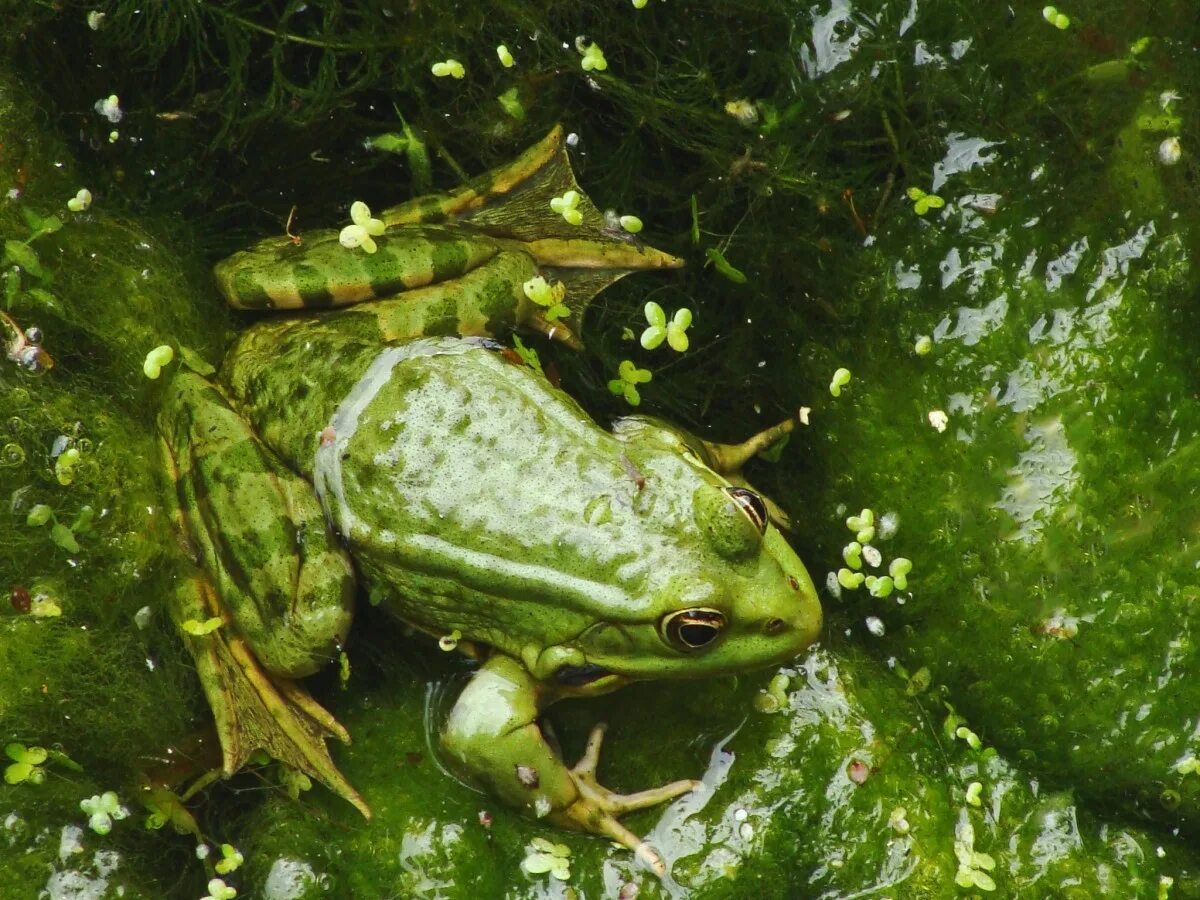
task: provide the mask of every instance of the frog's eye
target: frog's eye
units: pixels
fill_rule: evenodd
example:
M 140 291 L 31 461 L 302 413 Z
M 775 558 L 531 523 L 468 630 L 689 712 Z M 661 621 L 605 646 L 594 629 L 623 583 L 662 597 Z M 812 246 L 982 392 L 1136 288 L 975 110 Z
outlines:
M 685 652 L 691 652 L 703 649 L 711 644 L 718 638 L 725 626 L 725 616 L 716 610 L 704 609 L 685 609 L 666 615 L 661 622 L 661 631 L 666 641 L 676 649 Z
M 737 487 L 725 488 L 728 495 L 751 521 L 760 534 L 765 532 L 768 520 L 768 513 L 762 497 L 749 489 Z

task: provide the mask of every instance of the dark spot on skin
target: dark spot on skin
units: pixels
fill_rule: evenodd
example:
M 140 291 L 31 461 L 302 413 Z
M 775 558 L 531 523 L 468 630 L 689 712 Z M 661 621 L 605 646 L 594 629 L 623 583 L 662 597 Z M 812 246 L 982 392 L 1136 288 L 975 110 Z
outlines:
M 13 608 L 16 612 L 24 614 L 29 612 L 31 608 L 31 597 L 28 589 L 21 585 L 14 585 L 10 593 L 10 602 Z
M 626 455 L 622 454 L 620 458 L 621 465 L 626 473 L 636 485 L 638 491 L 642 490 L 645 486 L 646 480 L 644 476 L 628 458 Z
M 538 772 L 535 768 L 521 765 L 515 767 L 518 781 L 524 786 L 530 788 L 537 788 L 540 783 L 540 778 Z
M 406 753 L 406 761 L 411 766 L 417 766 L 422 760 L 422 753 L 415 751 L 410 751 Z

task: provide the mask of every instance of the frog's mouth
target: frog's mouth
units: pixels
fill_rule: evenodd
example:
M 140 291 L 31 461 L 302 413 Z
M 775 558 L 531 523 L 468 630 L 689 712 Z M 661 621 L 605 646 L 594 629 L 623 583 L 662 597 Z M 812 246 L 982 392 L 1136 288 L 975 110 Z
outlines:
M 610 671 L 590 663 L 578 666 L 574 665 L 565 665 L 556 670 L 553 677 L 557 683 L 576 687 L 590 684 L 612 674 Z

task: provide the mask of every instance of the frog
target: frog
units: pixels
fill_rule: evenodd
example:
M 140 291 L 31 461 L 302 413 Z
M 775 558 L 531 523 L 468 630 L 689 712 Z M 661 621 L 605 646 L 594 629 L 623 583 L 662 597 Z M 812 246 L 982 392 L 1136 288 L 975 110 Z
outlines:
M 561 127 L 515 159 L 451 191 L 418 197 L 382 212 L 374 252 L 343 246 L 335 229 L 266 239 L 216 265 L 215 282 L 231 307 L 263 312 L 233 343 L 213 373 L 179 369 L 165 387 L 157 426 L 170 512 L 183 554 L 170 607 L 209 701 L 222 751 L 221 775 L 231 776 L 261 752 L 321 782 L 370 817 L 370 806 L 335 766 L 325 740 L 350 741 L 345 729 L 304 687 L 302 681 L 342 655 L 359 597 L 365 594 L 413 631 L 467 655 L 475 668 L 440 728 L 441 752 L 453 770 L 515 808 L 559 827 L 590 832 L 623 844 L 661 876 L 662 856 L 621 821 L 625 814 L 665 803 L 700 786 L 691 778 L 625 795 L 609 789 L 596 776 L 606 724 L 597 722 L 577 763 L 565 762 L 543 714 L 559 700 L 599 696 L 638 681 L 722 677 L 787 663 L 818 638 L 822 613 L 812 579 L 782 533 L 791 526 L 782 510 L 746 481 L 741 468 L 794 430 L 795 415 L 737 444 L 714 443 L 650 415 L 624 415 L 607 428 L 499 338 L 523 330 L 579 349 L 582 317 L 593 296 L 629 272 L 676 269 L 682 261 L 614 228 L 575 181 Z M 555 315 L 529 298 L 541 278 L 568 313 Z M 574 193 L 574 224 L 549 201 Z

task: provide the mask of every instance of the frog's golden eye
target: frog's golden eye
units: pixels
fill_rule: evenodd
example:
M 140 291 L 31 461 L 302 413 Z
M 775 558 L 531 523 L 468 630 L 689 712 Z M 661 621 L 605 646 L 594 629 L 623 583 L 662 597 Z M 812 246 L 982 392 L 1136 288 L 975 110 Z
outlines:
M 760 534 L 765 532 L 768 520 L 768 513 L 762 497 L 749 489 L 737 487 L 725 488 L 728 495 L 751 521 Z
M 713 643 L 720 635 L 725 626 L 725 616 L 718 611 L 709 609 L 686 609 L 665 615 L 661 622 L 661 631 L 666 641 L 676 649 L 686 652 L 691 652 L 703 649 Z

